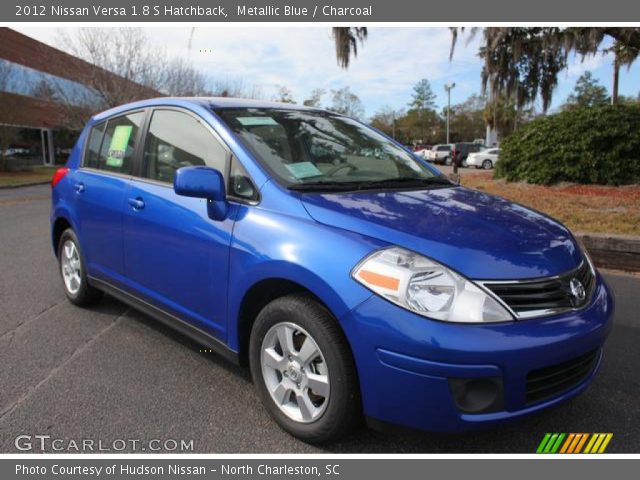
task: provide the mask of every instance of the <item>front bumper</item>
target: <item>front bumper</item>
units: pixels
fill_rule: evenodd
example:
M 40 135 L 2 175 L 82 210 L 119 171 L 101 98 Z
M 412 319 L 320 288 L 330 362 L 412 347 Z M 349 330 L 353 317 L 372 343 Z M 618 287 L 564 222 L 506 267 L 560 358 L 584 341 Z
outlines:
M 571 398 L 583 391 L 593 379 L 600 365 L 603 344 L 611 328 L 614 309 L 614 298 L 599 274 L 591 304 L 582 310 L 558 316 L 486 325 L 467 325 L 433 321 L 404 310 L 374 295 L 341 319 L 353 351 L 358 371 L 365 415 L 381 422 L 432 431 L 461 431 L 490 426 L 536 412 Z M 540 402 L 526 404 L 526 375 L 533 370 L 560 364 L 592 351 L 598 351 L 593 370 L 579 383 Z M 503 389 L 502 409 L 489 413 L 464 413 L 456 405 L 448 379 L 483 378 L 501 378 Z

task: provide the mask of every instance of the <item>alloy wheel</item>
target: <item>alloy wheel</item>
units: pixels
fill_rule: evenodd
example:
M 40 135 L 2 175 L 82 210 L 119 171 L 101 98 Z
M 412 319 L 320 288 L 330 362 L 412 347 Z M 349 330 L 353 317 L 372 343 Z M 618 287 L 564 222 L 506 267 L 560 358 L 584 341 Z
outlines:
M 280 322 L 271 327 L 264 337 L 261 348 L 261 363 L 263 379 L 273 401 L 285 415 L 296 422 L 309 423 L 318 419 L 325 411 L 329 402 L 330 384 L 328 368 L 324 357 L 317 343 L 305 329 L 291 322 Z
M 82 284 L 81 267 L 81 262 L 78 250 L 74 242 L 70 240 L 66 240 L 61 250 L 61 254 L 60 265 L 65 287 L 71 295 L 76 295 L 80 289 Z

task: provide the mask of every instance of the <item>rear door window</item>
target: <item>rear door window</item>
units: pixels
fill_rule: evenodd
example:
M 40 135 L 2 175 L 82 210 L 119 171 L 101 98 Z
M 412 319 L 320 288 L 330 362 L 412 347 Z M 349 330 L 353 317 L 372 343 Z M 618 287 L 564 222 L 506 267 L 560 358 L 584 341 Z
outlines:
M 110 119 L 107 123 L 107 126 L 101 146 L 98 165 L 99 169 L 116 173 L 127 174 L 131 174 L 132 172 L 137 136 L 144 120 L 144 112 L 137 112 Z

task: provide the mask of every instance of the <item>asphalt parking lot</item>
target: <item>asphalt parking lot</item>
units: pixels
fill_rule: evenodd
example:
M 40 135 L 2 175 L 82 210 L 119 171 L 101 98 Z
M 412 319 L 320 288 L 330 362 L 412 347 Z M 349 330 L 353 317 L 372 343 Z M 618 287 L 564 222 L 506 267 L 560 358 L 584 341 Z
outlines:
M 410 432 L 383 434 L 363 429 L 340 443 L 319 449 L 298 441 L 279 430 L 261 406 L 251 384 L 248 371 L 229 364 L 214 354 L 201 353 L 195 344 L 108 296 L 90 311 L 73 307 L 64 296 L 49 240 L 49 186 L 40 186 L 0 191 L 0 381 L 0 452 L 15 453 L 14 438 L 19 435 L 49 435 L 53 438 L 103 440 L 108 446 L 116 439 L 193 439 L 195 452 L 226 453 L 313 453 L 327 451 L 342 453 L 391 452 L 403 453 L 514 452 L 533 453 L 545 432 L 614 432 L 608 452 L 640 452 L 640 318 L 640 277 L 606 274 L 617 295 L 617 312 L 614 328 L 605 349 L 604 363 L 598 378 L 586 393 L 567 404 L 527 420 L 488 432 L 450 436 Z

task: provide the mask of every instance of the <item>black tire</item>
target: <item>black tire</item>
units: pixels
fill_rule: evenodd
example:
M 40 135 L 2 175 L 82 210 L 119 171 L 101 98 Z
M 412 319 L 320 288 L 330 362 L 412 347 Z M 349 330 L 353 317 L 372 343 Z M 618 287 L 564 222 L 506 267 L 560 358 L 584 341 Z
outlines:
M 452 165 L 452 161 L 450 157 L 445 157 L 444 162 L 444 163 L 446 166 L 450 166 Z
M 104 296 L 102 292 L 89 284 L 87 277 L 84 257 L 77 237 L 72 229 L 66 229 L 61 236 L 58 245 L 58 252 L 59 269 L 63 286 L 64 293 L 70 302 L 78 306 L 84 307 L 92 305 L 98 302 Z M 79 255 L 80 269 L 80 288 L 75 292 L 70 291 L 65 283 L 62 271 L 63 267 L 62 262 L 63 254 L 63 247 L 69 242 L 73 242 Z
M 482 163 L 482 168 L 486 170 L 489 170 L 493 168 L 493 163 L 491 160 L 487 159 L 485 159 Z
M 282 429 L 294 436 L 306 442 L 318 444 L 336 440 L 354 429 L 360 422 L 362 417 L 358 379 L 350 348 L 342 331 L 336 321 L 326 309 L 310 296 L 302 294 L 293 294 L 273 300 L 260 312 L 254 323 L 251 334 L 249 352 L 252 377 L 263 404 Z M 269 392 L 263 374 L 261 355 L 263 340 L 272 327 L 283 322 L 287 322 L 295 324 L 308 332 L 319 348 L 327 364 L 330 390 L 327 406 L 319 417 L 310 423 L 302 423 L 289 418 L 276 403 Z

